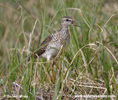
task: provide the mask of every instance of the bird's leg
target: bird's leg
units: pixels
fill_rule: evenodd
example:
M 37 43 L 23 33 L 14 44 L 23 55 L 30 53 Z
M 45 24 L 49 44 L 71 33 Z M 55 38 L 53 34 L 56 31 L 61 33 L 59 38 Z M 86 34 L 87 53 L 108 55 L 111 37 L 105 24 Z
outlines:
M 52 79 L 54 83 L 54 81 L 53 70 L 54 66 L 56 63 L 56 62 L 60 57 L 61 56 L 64 45 L 62 45 L 61 48 L 58 53 L 56 57 L 54 58 L 51 69 L 52 75 Z
M 46 66 L 49 68 L 50 63 L 51 55 L 47 55 L 47 61 Z M 52 81 L 51 83 L 51 78 L 48 71 L 47 72 L 47 68 L 46 71 L 47 77 L 51 85 Z M 51 74 L 53 75 L 52 72 Z
M 54 64 L 51 68 L 51 70 L 52 80 L 54 83 L 54 77 L 53 72 Z
M 64 45 L 62 45 L 56 57 L 54 58 L 52 66 L 53 67 L 56 62 L 60 57 L 61 56 Z
M 47 69 L 48 68 L 45 68 L 44 68 L 46 75 L 47 73 L 47 78 L 48 78 L 50 85 L 52 83 L 51 80 L 51 78 Z M 49 65 L 49 62 L 47 62 L 46 65 L 46 67 L 50 66 Z

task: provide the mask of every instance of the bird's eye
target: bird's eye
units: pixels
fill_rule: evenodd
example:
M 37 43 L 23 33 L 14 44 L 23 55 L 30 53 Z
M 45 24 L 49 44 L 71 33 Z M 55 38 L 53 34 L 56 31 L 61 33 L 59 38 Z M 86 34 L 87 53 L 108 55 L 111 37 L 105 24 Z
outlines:
M 69 21 L 67 18 L 66 21 Z

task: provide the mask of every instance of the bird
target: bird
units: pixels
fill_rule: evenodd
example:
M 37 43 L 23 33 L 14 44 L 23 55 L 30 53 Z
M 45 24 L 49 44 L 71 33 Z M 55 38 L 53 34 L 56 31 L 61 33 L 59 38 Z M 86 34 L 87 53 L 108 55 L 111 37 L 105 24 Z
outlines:
M 68 29 L 69 26 L 72 25 L 80 27 L 81 26 L 79 26 L 76 24 L 74 23 L 78 22 L 72 19 L 72 18 L 68 16 L 63 16 L 65 17 L 62 17 L 61 21 L 61 25 L 60 30 L 54 32 L 45 39 L 41 44 L 39 50 L 38 50 L 35 52 L 34 53 L 32 56 L 35 58 L 39 57 L 40 58 L 46 58 L 47 60 L 48 61 L 55 58 L 60 50 L 62 46 L 66 47 L 66 45 L 67 47 L 70 41 L 70 35 Z M 29 61 L 31 57 L 29 57 L 28 60 Z

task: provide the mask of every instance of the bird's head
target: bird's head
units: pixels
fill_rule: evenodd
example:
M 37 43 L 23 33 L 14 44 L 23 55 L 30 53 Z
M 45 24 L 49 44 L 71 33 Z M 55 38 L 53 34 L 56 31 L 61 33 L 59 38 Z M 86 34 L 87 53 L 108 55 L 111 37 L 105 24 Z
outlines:
M 64 17 L 63 17 L 61 21 L 61 25 L 64 27 L 69 27 L 67 26 L 74 25 L 79 27 L 81 27 L 75 24 L 77 21 L 74 20 L 70 17 L 66 16 Z

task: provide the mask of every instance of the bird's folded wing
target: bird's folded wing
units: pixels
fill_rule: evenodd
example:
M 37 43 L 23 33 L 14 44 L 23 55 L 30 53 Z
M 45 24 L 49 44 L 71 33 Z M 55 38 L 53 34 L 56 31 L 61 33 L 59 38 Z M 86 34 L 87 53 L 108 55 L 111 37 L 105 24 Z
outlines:
M 39 50 L 38 49 L 35 53 L 34 51 L 34 54 L 30 55 L 32 56 L 30 57 L 28 59 L 29 62 L 30 58 L 32 57 L 36 58 L 44 53 L 47 46 L 51 41 L 52 39 L 52 35 L 49 35 L 41 44 Z
M 46 45 L 46 47 L 49 43 L 49 41 L 50 43 L 52 39 L 52 35 L 50 35 L 41 43 L 40 47 L 41 45 L 41 47 Z
M 52 36 L 51 35 L 49 36 L 42 42 L 40 46 L 41 48 L 37 51 L 34 53 L 34 57 L 37 58 L 37 56 L 39 56 L 44 53 L 47 46 L 51 41 L 52 40 Z

